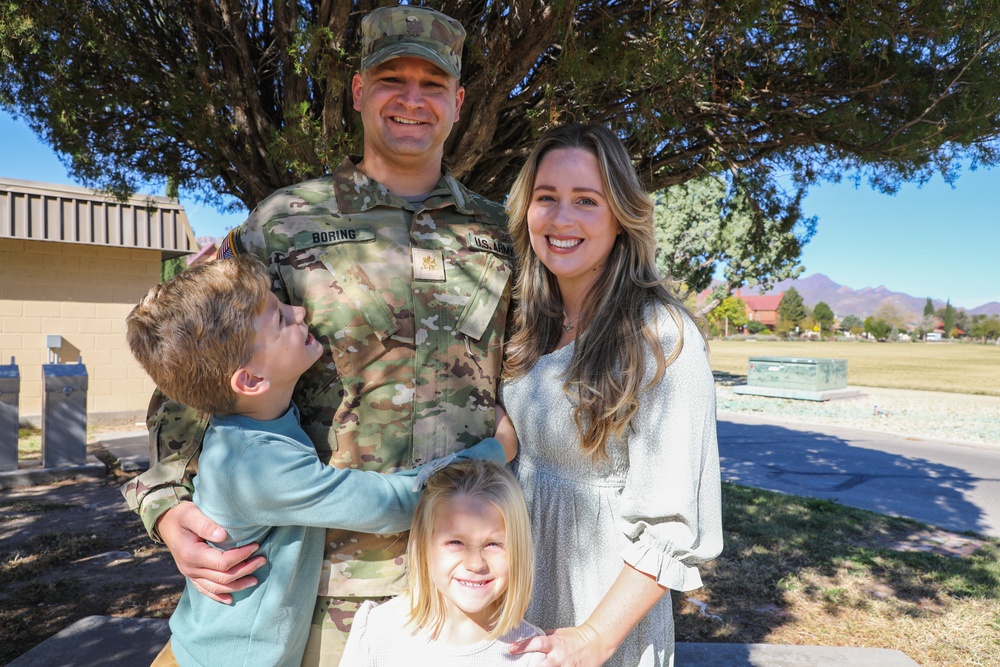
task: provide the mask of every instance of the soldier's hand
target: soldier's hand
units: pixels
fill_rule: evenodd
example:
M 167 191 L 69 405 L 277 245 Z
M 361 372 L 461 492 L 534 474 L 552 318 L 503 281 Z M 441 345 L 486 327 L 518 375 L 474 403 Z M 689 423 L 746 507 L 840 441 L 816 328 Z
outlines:
M 171 553 L 180 572 L 191 581 L 197 590 L 211 599 L 227 604 L 233 600 L 231 594 L 257 584 L 257 579 L 249 575 L 265 563 L 264 556 L 251 557 L 260 546 L 254 543 L 226 551 L 220 551 L 208 545 L 206 541 L 220 542 L 226 538 L 225 530 L 206 517 L 193 502 L 183 502 L 161 515 L 157 523 L 158 532 Z

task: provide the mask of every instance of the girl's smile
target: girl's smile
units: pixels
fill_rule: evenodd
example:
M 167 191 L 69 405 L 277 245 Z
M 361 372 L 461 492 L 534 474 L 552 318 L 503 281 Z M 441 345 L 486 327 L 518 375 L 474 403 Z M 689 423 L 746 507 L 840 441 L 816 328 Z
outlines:
M 459 634 L 459 628 L 470 621 L 486 632 L 491 628 L 496 604 L 507 590 L 509 563 L 506 547 L 506 531 L 502 515 L 494 506 L 484 501 L 461 494 L 451 498 L 445 503 L 435 519 L 428 558 L 431 581 L 444 598 L 447 609 L 446 634 Z

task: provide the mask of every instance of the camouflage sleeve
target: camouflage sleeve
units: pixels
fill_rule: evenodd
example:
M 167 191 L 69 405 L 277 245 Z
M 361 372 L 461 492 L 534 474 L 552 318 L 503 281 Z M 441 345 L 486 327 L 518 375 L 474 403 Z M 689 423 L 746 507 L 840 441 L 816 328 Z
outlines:
M 246 220 L 239 226 L 229 231 L 224 239 L 216 255 L 216 259 L 222 259 L 245 255 L 253 255 L 267 267 L 272 279 L 272 290 L 280 301 L 289 304 L 287 292 L 279 274 L 278 268 L 275 264 L 263 228 L 266 220 L 262 219 L 259 208 L 254 210 Z
M 156 521 L 165 512 L 184 500 L 190 500 L 193 489 L 192 481 L 197 472 L 197 459 L 208 422 L 208 416 L 169 399 L 157 389 L 152 398 L 147 414 L 147 424 L 150 440 L 150 469 L 125 484 L 121 490 L 130 508 L 138 513 L 152 539 L 162 541 L 156 530 Z

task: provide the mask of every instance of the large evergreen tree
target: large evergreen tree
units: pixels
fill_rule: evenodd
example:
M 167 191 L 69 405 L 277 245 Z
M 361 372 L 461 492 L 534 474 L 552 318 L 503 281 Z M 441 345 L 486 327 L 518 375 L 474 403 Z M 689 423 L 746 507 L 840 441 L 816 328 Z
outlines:
M 930 297 L 927 297 L 923 312 L 924 317 L 931 315 L 933 315 L 935 310 L 932 301 Z
M 831 308 L 823 301 L 819 301 L 813 309 L 812 316 L 814 320 L 821 328 L 822 332 L 828 332 L 832 329 L 834 318 L 834 314 Z
M 460 20 L 469 30 L 463 73 L 467 96 L 461 119 L 446 149 L 448 161 L 470 187 L 499 199 L 538 133 L 551 125 L 579 119 L 610 124 L 622 135 L 650 192 L 705 174 L 727 172 L 733 176 L 731 187 L 750 196 L 755 214 L 754 241 L 762 249 L 770 242 L 765 221 L 796 217 L 802 186 L 852 170 L 888 191 L 905 179 L 923 180 L 939 169 L 951 178 L 956 157 L 996 164 L 1000 101 L 1000 5 L 994 0 L 945 3 L 722 1 L 648 2 L 446 0 L 429 3 Z M 185 188 L 232 194 L 250 208 L 274 189 L 323 172 L 359 146 L 359 122 L 352 109 L 348 83 L 358 64 L 360 18 L 378 3 L 373 0 L 28 0 L 0 4 L 0 104 L 22 117 L 66 158 L 73 173 L 91 184 L 129 191 L 139 180 L 174 178 Z
M 460 20 L 469 32 L 462 68 L 466 95 L 461 117 L 445 148 L 447 162 L 471 189 L 501 200 L 532 142 L 548 127 L 571 121 L 603 122 L 616 130 L 627 145 L 646 188 L 653 193 L 706 175 L 725 176 L 724 210 L 739 211 L 717 243 L 700 245 L 688 235 L 675 263 L 688 265 L 677 277 L 699 284 L 716 261 L 727 265 L 724 292 L 744 281 L 752 285 L 791 275 L 815 222 L 802 219 L 799 205 L 808 185 L 847 174 L 889 192 L 907 180 L 923 181 L 938 171 L 951 180 L 961 159 L 988 166 L 1000 162 L 1000 0 L 943 3 L 716 1 L 443 0 L 426 3 Z M 84 183 L 124 196 L 144 183 L 177 182 L 185 194 L 218 203 L 220 194 L 231 195 L 250 208 L 275 189 L 331 170 L 345 153 L 361 151 L 360 121 L 352 106 L 349 82 L 359 63 L 361 17 L 382 0 L 25 0 L 0 4 L 0 106 L 22 118 L 63 156 L 70 171 Z
M 805 320 L 808 314 L 802 297 L 794 287 L 789 287 L 783 296 L 778 308 L 777 313 L 785 331 L 791 330 Z
M 943 313 L 943 321 L 944 337 L 951 337 L 953 329 L 955 328 L 956 318 L 956 313 L 954 308 L 950 303 L 950 299 L 948 299 Z

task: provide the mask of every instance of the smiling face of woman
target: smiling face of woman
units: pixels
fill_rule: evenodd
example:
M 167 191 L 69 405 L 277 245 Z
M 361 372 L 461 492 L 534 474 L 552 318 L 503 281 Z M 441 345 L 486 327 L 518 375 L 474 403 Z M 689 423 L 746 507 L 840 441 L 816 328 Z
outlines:
M 580 148 L 560 148 L 546 153 L 539 163 L 527 212 L 528 231 L 532 247 L 539 259 L 556 278 L 564 299 L 585 296 L 599 275 L 615 243 L 620 227 L 611 210 L 602 181 L 598 160 L 592 153 Z

